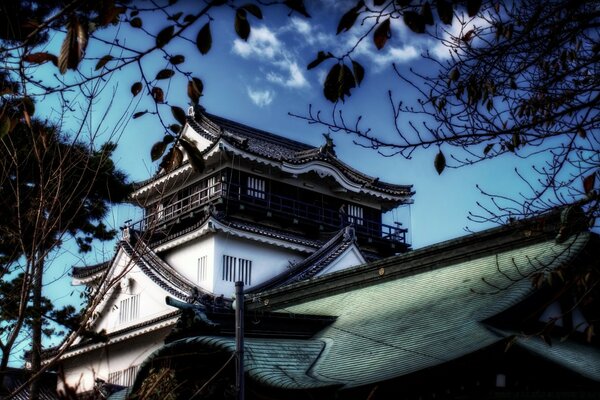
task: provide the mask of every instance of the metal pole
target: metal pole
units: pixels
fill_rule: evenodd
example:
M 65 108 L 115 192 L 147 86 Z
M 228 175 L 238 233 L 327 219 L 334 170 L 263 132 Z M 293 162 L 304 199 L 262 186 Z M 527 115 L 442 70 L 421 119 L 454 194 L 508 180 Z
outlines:
M 236 305 L 235 312 L 236 326 L 235 330 L 236 338 L 236 367 L 237 372 L 236 377 L 236 384 L 237 400 L 244 400 L 245 396 L 244 379 L 244 307 L 245 309 L 243 290 L 244 285 L 243 281 L 235 281 L 235 287 Z

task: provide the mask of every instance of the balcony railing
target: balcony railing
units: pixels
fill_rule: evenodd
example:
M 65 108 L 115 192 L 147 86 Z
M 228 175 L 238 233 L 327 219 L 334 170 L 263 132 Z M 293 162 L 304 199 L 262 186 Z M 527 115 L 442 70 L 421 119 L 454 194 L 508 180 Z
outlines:
M 338 228 L 351 223 L 359 235 L 389 240 L 406 244 L 406 230 L 398 225 L 394 226 L 385 224 L 378 221 L 347 215 L 342 215 L 336 210 L 289 197 L 265 192 L 235 184 L 228 184 L 224 182 L 217 182 L 179 200 L 164 206 L 148 214 L 141 220 L 132 225 L 133 228 L 143 231 L 169 224 L 188 213 L 208 205 L 212 202 L 221 198 L 231 205 L 237 204 L 243 207 L 253 208 L 258 211 L 262 210 L 273 215 L 277 214 L 296 219 L 296 222 L 304 221 L 313 224 L 320 224 L 331 229 Z

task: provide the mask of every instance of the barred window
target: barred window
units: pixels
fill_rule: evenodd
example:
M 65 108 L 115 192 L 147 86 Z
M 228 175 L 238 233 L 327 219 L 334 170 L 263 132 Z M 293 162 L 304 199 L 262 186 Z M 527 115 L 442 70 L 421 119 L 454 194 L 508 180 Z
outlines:
M 249 176 L 247 182 L 247 195 L 260 199 L 264 199 L 266 198 L 265 194 L 265 190 L 266 184 L 264 179 L 257 178 L 255 177 Z
M 119 308 L 119 323 L 125 323 L 130 322 L 138 318 L 139 314 L 140 296 L 139 294 L 126 298 L 120 301 Z
M 132 366 L 126 369 L 109 373 L 108 378 L 108 382 L 112 384 L 123 386 L 129 386 L 133 385 L 139 366 Z
M 229 281 L 233 282 L 238 281 L 243 281 L 245 285 L 250 285 L 251 283 L 252 261 L 250 260 L 224 255 L 223 258 L 223 264 L 222 279 L 225 281 Z
M 198 282 L 206 281 L 208 279 L 207 262 L 207 256 L 203 256 L 199 258 L 198 259 L 197 279 L 197 283 Z
M 348 204 L 348 222 L 359 225 L 363 225 L 363 208 L 359 206 Z

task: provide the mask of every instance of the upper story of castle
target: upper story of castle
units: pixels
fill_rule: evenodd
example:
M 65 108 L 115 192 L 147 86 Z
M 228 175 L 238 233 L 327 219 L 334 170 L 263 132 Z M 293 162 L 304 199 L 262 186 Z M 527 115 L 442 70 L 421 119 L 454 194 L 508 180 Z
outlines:
M 194 164 L 186 154 L 182 165 L 171 171 L 160 171 L 154 177 L 139 183 L 131 199 L 145 210 L 144 218 L 136 223 L 132 228 L 156 233 L 149 242 L 164 239 L 165 235 L 173 236 L 188 229 L 203 215 L 212 212 L 262 228 L 280 230 L 309 239 L 323 240 L 333 235 L 345 226 L 353 225 L 361 248 L 383 256 L 406 251 L 409 247 L 406 238 L 406 230 L 398 223 L 387 225 L 382 220 L 383 213 L 412 202 L 412 186 L 386 183 L 357 171 L 337 158 L 333 141 L 326 135 L 322 146 L 316 147 L 244 125 L 203 112 L 191 110 L 181 134 L 196 150 Z

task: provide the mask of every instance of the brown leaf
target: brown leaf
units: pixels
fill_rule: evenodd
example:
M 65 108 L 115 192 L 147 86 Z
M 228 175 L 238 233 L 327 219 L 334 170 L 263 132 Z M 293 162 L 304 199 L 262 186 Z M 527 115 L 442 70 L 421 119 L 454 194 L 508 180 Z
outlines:
M 326 99 L 330 101 L 335 103 L 339 98 L 339 89 L 338 91 L 339 85 L 338 79 L 342 66 L 338 63 L 333 66 L 330 70 L 324 82 L 324 95 Z
M 353 60 L 352 59 L 352 63 L 354 75 L 357 85 L 360 85 L 364 77 L 365 71 L 363 67 L 357 62 Z
M 95 67 L 95 69 L 96 71 L 104 67 L 109 61 L 113 60 L 113 56 L 109 55 L 105 55 L 98 61 Z
M 251 29 L 246 16 L 247 13 L 244 9 L 238 8 L 236 12 L 234 23 L 234 27 L 237 34 L 242 40 L 247 41 L 249 37 Z
M 352 72 L 349 67 L 344 64 L 341 69 L 338 78 L 338 85 L 339 97 L 343 102 L 345 96 L 350 96 L 350 90 L 356 86 L 356 81 L 354 76 Z
M 263 17 L 262 13 L 260 9 L 257 5 L 253 4 L 244 4 L 246 5 L 242 5 L 241 7 L 254 16 L 259 19 L 262 19 Z
M 141 82 L 135 82 L 131 87 L 131 92 L 133 96 L 135 96 L 140 93 L 143 87 Z
M 446 160 L 444 155 L 440 149 L 434 160 L 434 166 L 439 175 L 440 174 L 444 171 L 444 170 L 446 166 Z
M 169 128 L 173 133 L 178 134 L 181 130 L 182 129 L 181 125 L 177 124 L 171 124 L 169 127 Z
M 357 5 L 345 13 L 340 19 L 338 25 L 336 35 L 343 31 L 347 31 L 351 29 L 360 13 L 360 9 L 364 6 L 364 1 L 360 0 Z
M 175 73 L 173 70 L 169 69 L 164 69 L 160 71 L 159 71 L 156 76 L 155 79 L 157 80 L 168 79 L 172 77 Z
M 405 11 L 403 17 L 405 23 L 413 32 L 421 34 L 421 33 L 425 33 L 425 29 L 426 19 L 421 15 L 413 11 Z
M 429 2 L 425 2 L 422 7 L 421 11 L 421 15 L 423 18 L 424 23 L 427 25 L 433 25 L 434 21 L 432 12 L 431 7 Z
M 164 101 L 164 94 L 163 90 L 159 87 L 154 87 L 151 92 L 151 94 L 153 98 L 156 103 L 163 103 Z
M 160 48 L 164 47 L 172 38 L 174 33 L 175 26 L 174 25 L 170 25 L 159 32 L 156 38 L 156 45 L 159 49 Z
M 592 174 L 588 176 L 583 179 L 583 185 L 584 193 L 587 194 L 591 193 L 594 189 L 595 183 L 596 173 L 592 173 Z
M 203 89 L 203 82 L 198 78 L 193 78 L 188 82 L 187 91 L 188 97 L 189 97 L 193 104 L 198 104 L 199 100 L 202 95 Z
M 130 20 L 130 25 L 134 28 L 141 28 L 143 24 L 142 19 L 138 17 L 136 17 Z
M 62 44 L 59 56 L 58 57 L 58 65 L 60 73 L 63 74 L 69 69 L 75 70 L 84 55 L 88 39 L 88 33 L 83 24 L 81 24 L 77 17 L 73 15 L 70 20 L 67 30 L 67 34 Z
M 132 118 L 135 119 L 136 119 L 146 114 L 148 112 L 147 110 L 145 111 L 137 112 L 133 114 Z
M 290 9 L 295 11 L 308 18 L 310 18 L 310 16 L 307 11 L 305 7 L 304 2 L 303 0 L 285 0 L 284 3 Z
M 482 4 L 482 0 L 467 0 L 467 9 L 469 17 L 474 17 L 478 13 L 480 9 Z
M 197 47 L 202 55 L 207 54 L 211 48 L 212 44 L 212 37 L 210 29 L 210 24 L 208 21 L 200 30 L 197 36 L 196 43 Z
M 174 55 L 169 58 L 169 62 L 174 65 L 178 65 L 184 62 L 185 61 L 185 57 L 182 55 Z
M 376 29 L 374 33 L 373 39 L 376 46 L 378 50 L 381 50 L 385 45 L 387 41 L 391 36 L 390 21 L 389 17 L 379 25 Z
M 183 125 L 182 126 L 186 124 L 186 115 L 183 109 L 179 107 L 175 106 L 171 106 L 171 111 L 173 116 L 179 124 Z
M 463 35 L 462 40 L 465 42 L 469 42 L 475 36 L 475 32 L 473 28 Z
M 151 160 L 154 161 L 158 160 L 164 153 L 166 149 L 166 144 L 162 141 L 158 142 L 157 142 L 152 146 L 150 154 L 151 156 Z
M 436 5 L 437 3 L 437 9 L 440 19 L 444 24 L 451 25 L 453 16 L 453 6 L 451 2 L 446 0 L 437 0 Z
M 37 64 L 42 64 L 46 62 L 50 61 L 55 65 L 59 64 L 58 63 L 58 59 L 55 55 L 45 52 L 38 52 L 40 53 L 35 53 L 27 54 L 27 55 L 23 57 L 23 61 L 26 62 Z
M 332 57 L 334 56 L 330 53 L 324 53 L 323 51 L 319 51 L 316 59 L 309 63 L 307 67 L 308 70 L 314 68 L 327 59 Z

